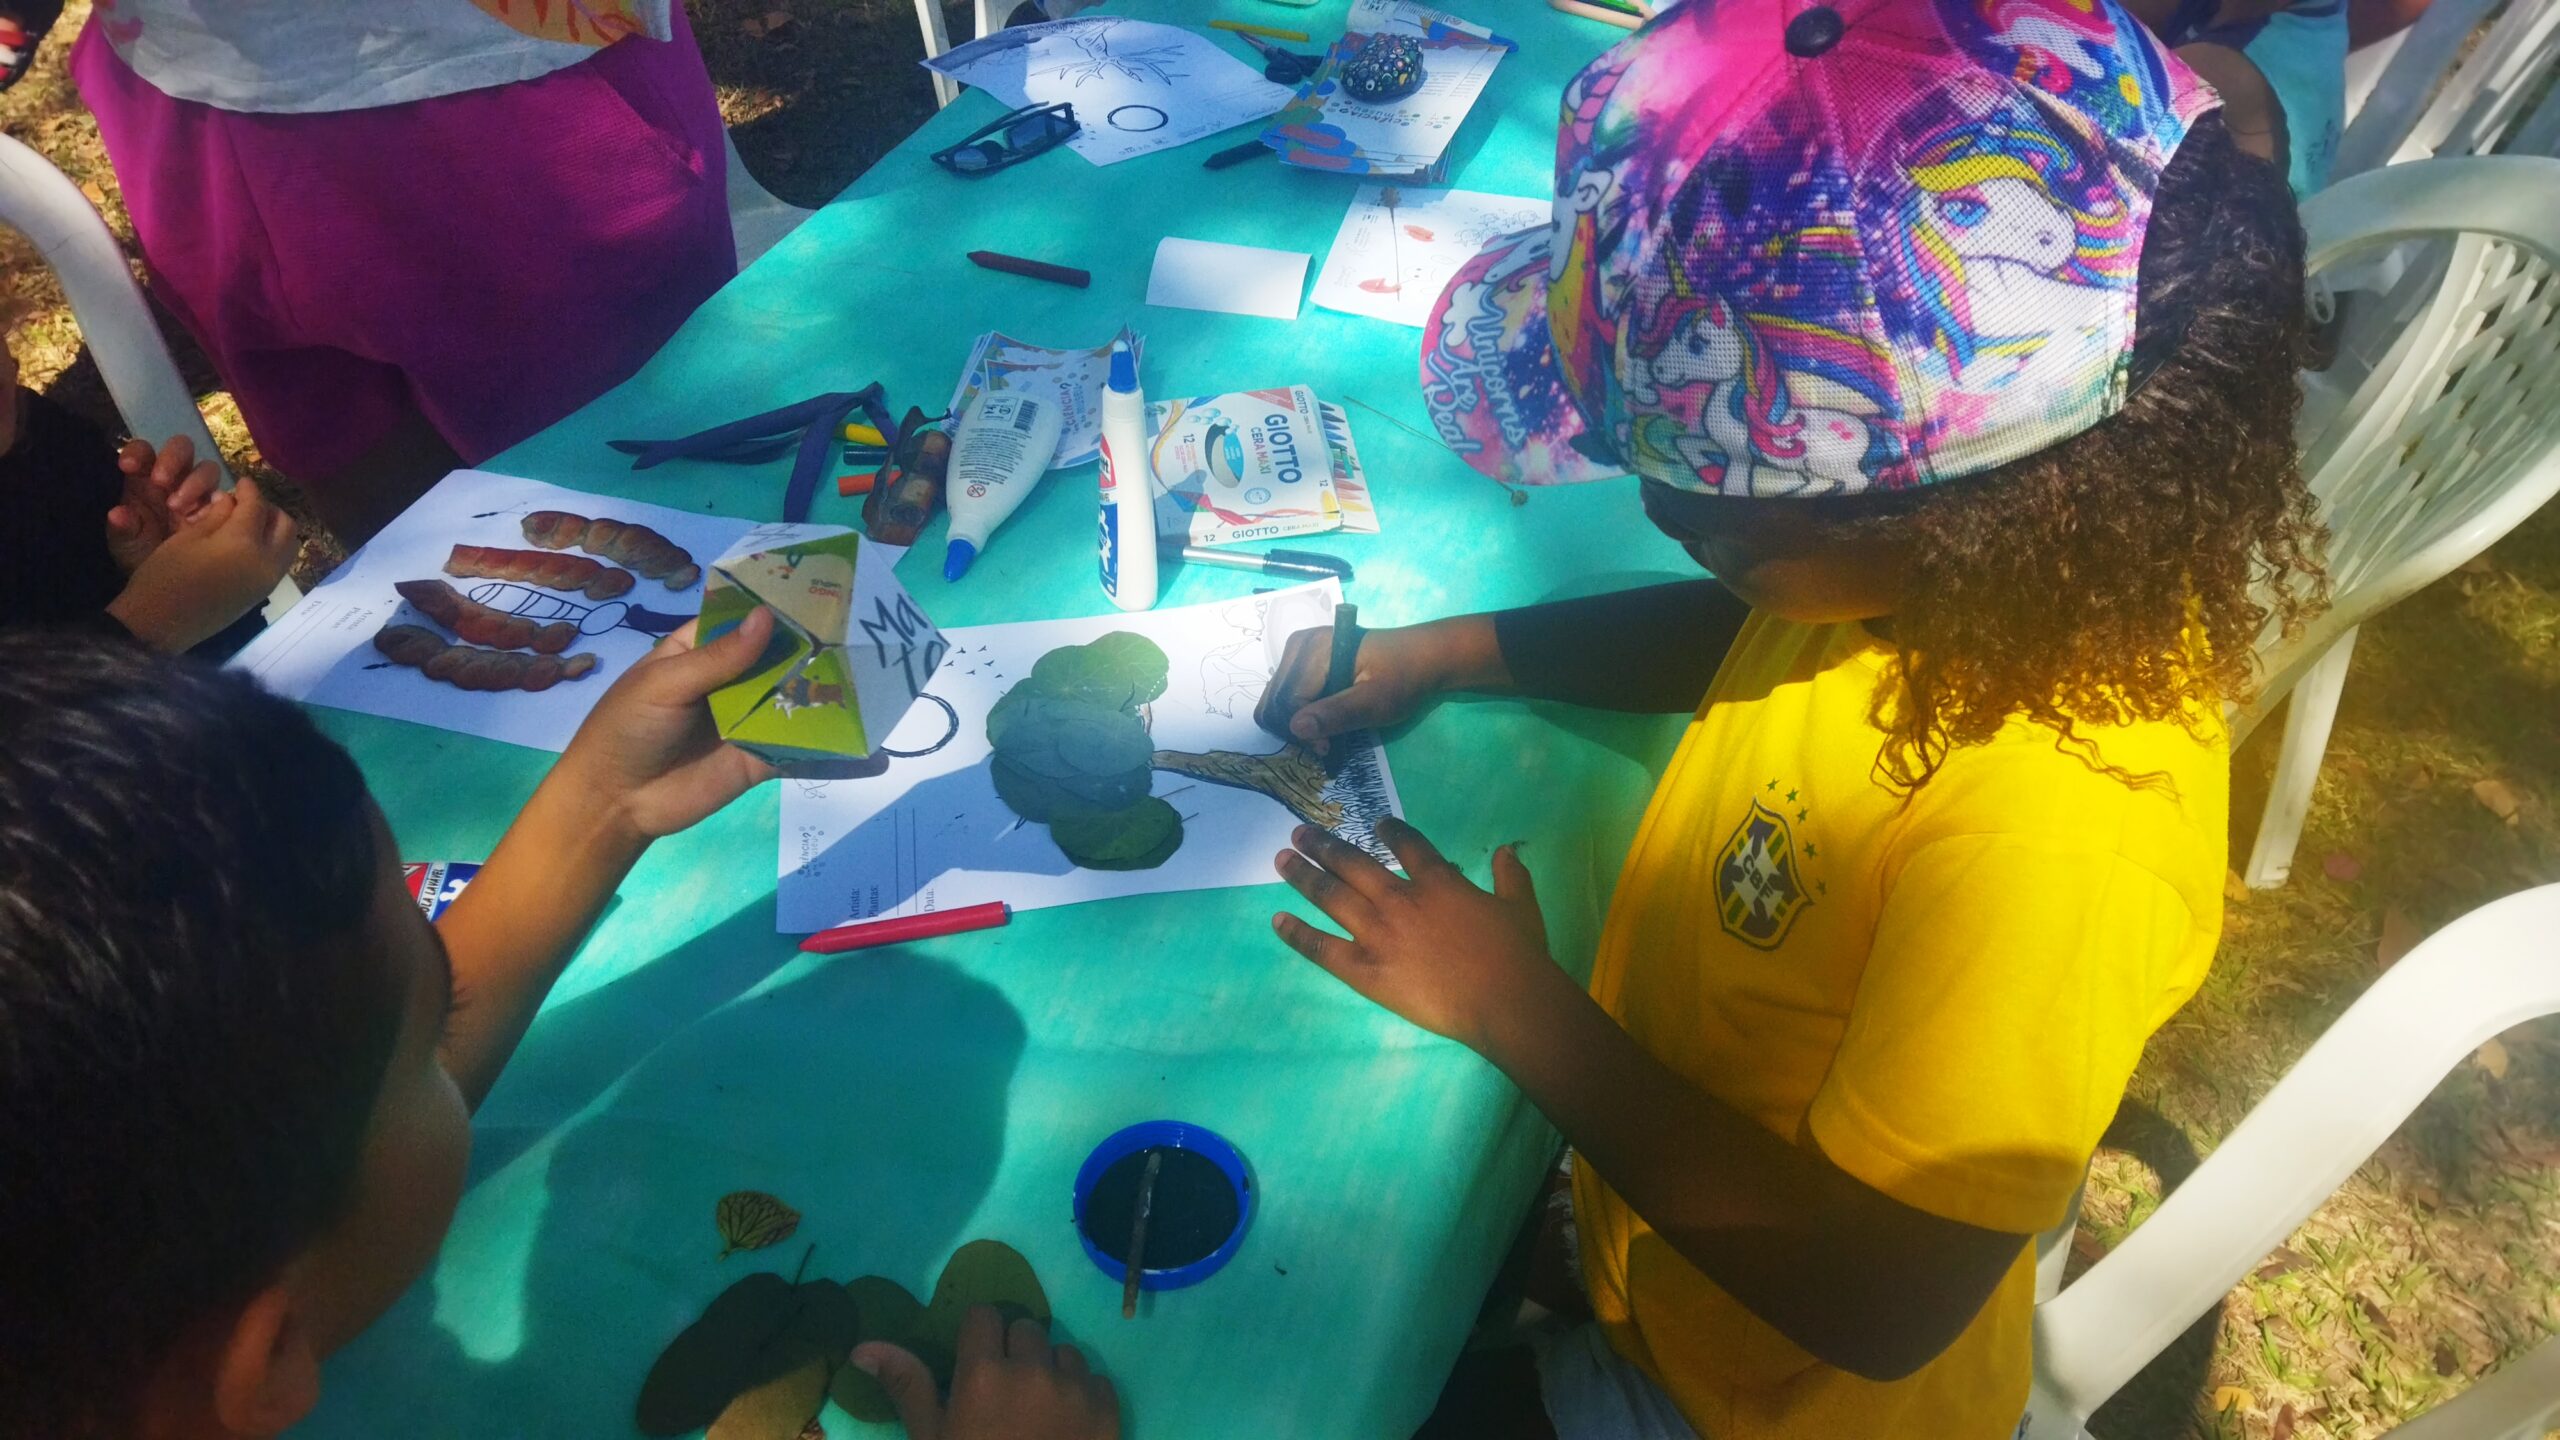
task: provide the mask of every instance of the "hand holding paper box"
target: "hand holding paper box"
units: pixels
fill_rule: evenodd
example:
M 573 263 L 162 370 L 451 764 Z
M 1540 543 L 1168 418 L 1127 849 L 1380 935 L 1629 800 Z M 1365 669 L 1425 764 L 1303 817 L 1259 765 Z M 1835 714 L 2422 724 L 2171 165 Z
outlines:
M 706 640 L 739 623 L 758 603 L 772 607 L 777 623 L 766 653 L 749 673 L 709 697 L 714 722 L 722 737 L 778 765 L 858 759 L 872 753 L 927 685 L 948 647 L 942 636 L 898 582 L 891 567 L 895 557 L 851 531 L 758 549 L 753 540 L 713 561 L 705 591 L 700 633 Z

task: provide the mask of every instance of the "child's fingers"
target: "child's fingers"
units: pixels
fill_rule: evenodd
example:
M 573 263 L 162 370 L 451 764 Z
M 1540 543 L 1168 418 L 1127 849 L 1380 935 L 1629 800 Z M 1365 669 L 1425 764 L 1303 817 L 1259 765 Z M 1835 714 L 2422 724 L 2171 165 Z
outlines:
M 695 648 L 698 634 L 699 622 L 698 618 L 686 622 L 659 640 L 652 650 L 650 658 L 655 660 L 685 653 Z
M 1492 867 L 1495 895 L 1507 901 L 1525 901 L 1534 908 L 1537 902 L 1531 873 L 1518 856 L 1516 842 L 1499 847 L 1494 853 Z
M 152 484 L 164 491 L 174 489 L 196 464 L 192 440 L 183 434 L 169 438 L 160 448 L 151 471 Z
M 647 669 L 656 678 L 652 683 L 659 698 L 688 703 L 703 698 L 744 673 L 762 653 L 772 631 L 774 616 L 768 607 L 758 606 L 731 630 L 706 643 L 655 658 Z
M 151 469 L 155 456 L 154 449 L 149 443 L 137 438 L 125 441 L 118 449 L 117 462 L 120 471 L 129 477 L 141 477 Z
M 922 1361 L 906 1349 L 884 1342 L 872 1341 L 854 1347 L 849 1363 L 875 1379 L 887 1394 L 911 1440 L 940 1440 L 943 1427 L 942 1407 L 934 1379 Z
M 1356 936 L 1374 923 L 1377 914 L 1367 898 L 1345 884 L 1342 879 L 1296 850 L 1288 850 L 1276 857 L 1275 868 L 1289 886 L 1328 917 Z
M 1002 1315 L 992 1305 L 976 1304 L 966 1311 L 955 1341 L 955 1369 L 999 1361 L 1004 1357 L 1006 1326 Z
M 1389 816 L 1376 825 L 1376 834 L 1396 857 L 1408 876 L 1420 879 L 1426 870 L 1444 870 L 1452 868 L 1435 846 L 1417 829 L 1398 817 Z
M 220 489 L 221 470 L 219 466 L 209 461 L 196 465 L 167 496 L 166 507 L 174 517 L 184 518 L 192 513 Z
M 1273 915 L 1274 931 L 1284 944 L 1358 991 L 1362 988 L 1353 976 L 1358 963 L 1352 942 L 1317 929 L 1294 915 L 1284 912 Z
M 139 513 L 130 505 L 120 504 L 110 509 L 106 517 L 106 527 L 111 540 L 122 540 L 138 538 L 141 531 L 141 523 Z
M 1353 890 L 1372 900 L 1381 898 L 1402 883 L 1366 852 L 1313 825 L 1300 825 L 1292 832 L 1291 841 L 1301 851 Z

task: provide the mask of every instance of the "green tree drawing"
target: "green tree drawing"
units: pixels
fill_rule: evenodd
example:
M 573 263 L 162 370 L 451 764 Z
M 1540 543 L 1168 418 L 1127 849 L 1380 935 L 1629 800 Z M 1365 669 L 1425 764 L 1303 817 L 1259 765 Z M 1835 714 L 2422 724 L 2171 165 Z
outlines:
M 1322 764 L 1295 743 L 1267 755 L 1224 751 L 1193 753 L 1154 749 L 1143 708 L 1166 691 L 1170 664 L 1158 645 L 1132 632 L 1111 632 L 1090 643 L 1051 650 L 991 708 L 986 722 L 995 788 L 1002 802 L 1023 819 L 1044 824 L 1068 859 L 1085 868 L 1125 870 L 1159 867 L 1180 847 L 1183 821 L 1173 806 L 1149 793 L 1154 770 L 1165 770 L 1269 796 L 1308 822 L 1331 830 L 1343 821 L 1343 805 L 1324 794 L 1329 778 Z

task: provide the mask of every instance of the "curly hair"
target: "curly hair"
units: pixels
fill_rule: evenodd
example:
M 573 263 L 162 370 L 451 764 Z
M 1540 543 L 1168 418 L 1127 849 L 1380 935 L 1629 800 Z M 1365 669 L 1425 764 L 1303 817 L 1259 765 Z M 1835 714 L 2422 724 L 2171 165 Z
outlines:
M 2077 725 L 2173 720 L 2200 734 L 2218 722 L 2219 707 L 2255 692 L 2254 646 L 2271 622 L 2289 635 L 2326 604 L 2325 536 L 2298 465 L 2293 432 L 2300 398 L 2296 374 L 2308 344 L 2302 229 L 2280 170 L 2239 150 L 2216 114 L 2195 124 L 2162 176 L 2141 254 L 2133 394 L 2116 416 L 2052 448 L 1954 483 L 1890 497 L 1902 502 L 1841 519 L 1843 531 L 1888 524 L 1909 546 L 1908 572 L 1890 626 L 1902 684 L 1880 686 L 1873 718 L 1887 737 L 1878 770 L 1906 793 L 1926 782 L 1953 748 L 1987 741 L 2014 715 L 2054 727 L 2065 745 L 2098 762 Z

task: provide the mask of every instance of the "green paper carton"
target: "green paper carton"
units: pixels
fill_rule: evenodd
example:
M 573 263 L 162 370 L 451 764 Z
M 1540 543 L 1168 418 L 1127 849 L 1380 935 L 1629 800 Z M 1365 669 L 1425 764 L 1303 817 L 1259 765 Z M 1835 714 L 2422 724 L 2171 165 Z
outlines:
M 731 629 L 759 604 L 771 607 L 777 620 L 771 644 L 747 675 L 714 693 L 708 703 L 723 737 L 781 767 L 862 759 L 876 750 L 928 682 L 948 648 L 943 636 L 898 582 L 891 568 L 896 555 L 839 526 L 794 526 L 760 528 L 710 566 L 699 631 L 705 641 Z

